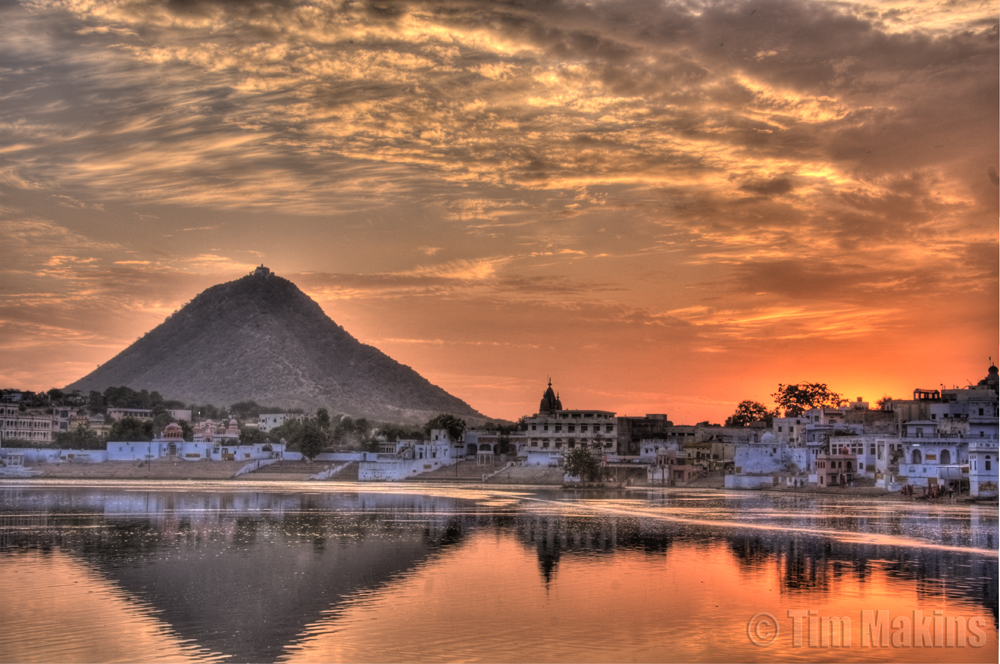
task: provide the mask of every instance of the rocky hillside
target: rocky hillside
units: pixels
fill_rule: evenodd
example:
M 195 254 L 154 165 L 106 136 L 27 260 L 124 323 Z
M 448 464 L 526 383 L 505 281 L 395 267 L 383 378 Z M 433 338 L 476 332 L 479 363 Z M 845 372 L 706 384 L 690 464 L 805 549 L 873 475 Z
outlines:
M 259 273 L 209 288 L 168 319 L 92 373 L 66 387 L 84 392 L 123 385 L 136 389 L 158 390 L 167 399 L 224 405 L 247 400 L 287 407 L 328 408 L 330 412 L 397 422 L 421 422 L 443 412 L 475 420 L 484 417 L 467 404 L 426 380 L 410 367 L 398 363 L 374 347 L 360 343 L 325 314 L 319 305 L 286 279 Z

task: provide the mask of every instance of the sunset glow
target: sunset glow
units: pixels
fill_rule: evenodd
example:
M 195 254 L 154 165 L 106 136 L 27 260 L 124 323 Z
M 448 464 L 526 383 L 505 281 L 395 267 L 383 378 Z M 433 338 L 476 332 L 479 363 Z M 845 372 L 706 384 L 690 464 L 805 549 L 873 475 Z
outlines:
M 388 0 L 375 1 L 23 0 L 0 8 L 0 384 L 34 390 L 64 386 L 92 371 L 210 285 L 239 278 L 261 263 L 300 286 L 342 327 L 491 417 L 513 419 L 534 412 L 549 375 L 567 408 L 599 408 L 629 415 L 666 412 L 675 423 L 722 422 L 744 398 L 766 402 L 779 383 L 824 382 L 848 398 L 906 397 L 915 389 L 976 383 L 998 353 L 999 61 L 996 2 L 679 2 Z

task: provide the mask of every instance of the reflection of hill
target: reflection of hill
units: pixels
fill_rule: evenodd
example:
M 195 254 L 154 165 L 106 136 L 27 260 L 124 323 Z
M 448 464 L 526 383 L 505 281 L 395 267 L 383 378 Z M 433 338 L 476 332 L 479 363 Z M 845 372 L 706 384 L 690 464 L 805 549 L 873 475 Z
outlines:
M 232 656 L 237 661 L 274 661 L 305 627 L 347 595 L 379 585 L 410 568 L 442 546 L 462 540 L 462 529 L 453 515 L 455 500 L 370 494 L 283 496 L 268 494 L 180 494 L 147 492 L 109 495 L 105 505 L 107 516 L 92 514 L 95 505 L 74 517 L 81 496 L 53 491 L 37 498 L 51 516 L 32 515 L 35 527 L 3 543 L 8 546 L 59 546 L 77 555 L 132 594 L 154 607 L 179 635 L 209 649 Z

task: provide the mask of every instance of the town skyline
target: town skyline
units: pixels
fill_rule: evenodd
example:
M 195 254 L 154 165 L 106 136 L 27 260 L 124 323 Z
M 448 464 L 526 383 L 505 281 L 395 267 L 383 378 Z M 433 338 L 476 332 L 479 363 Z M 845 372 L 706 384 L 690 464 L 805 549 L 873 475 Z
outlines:
M 722 421 L 746 398 L 767 404 L 779 383 L 822 382 L 848 399 L 908 398 L 914 389 L 974 385 L 1000 346 L 998 256 L 1000 76 L 995 5 L 971 1 L 939 6 L 913 2 L 585 3 L 349 2 L 67 1 L 9 3 L 0 8 L 0 90 L 0 331 L 0 384 L 38 391 L 66 385 L 93 371 L 207 287 L 238 278 L 262 263 L 294 282 L 346 330 L 491 417 L 513 419 L 532 411 L 550 376 L 568 407 L 610 409 L 622 414 L 666 413 L 674 422 Z

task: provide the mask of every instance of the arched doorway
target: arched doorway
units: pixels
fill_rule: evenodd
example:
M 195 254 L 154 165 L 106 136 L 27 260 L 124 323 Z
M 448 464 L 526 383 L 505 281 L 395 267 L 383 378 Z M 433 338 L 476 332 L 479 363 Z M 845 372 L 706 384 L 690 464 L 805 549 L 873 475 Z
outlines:
M 911 464 L 922 464 L 922 456 L 921 451 L 916 449 L 912 451 L 911 460 L 912 458 Z
M 951 455 L 949 449 L 943 449 L 940 454 L 940 464 L 945 465 L 951 463 Z

